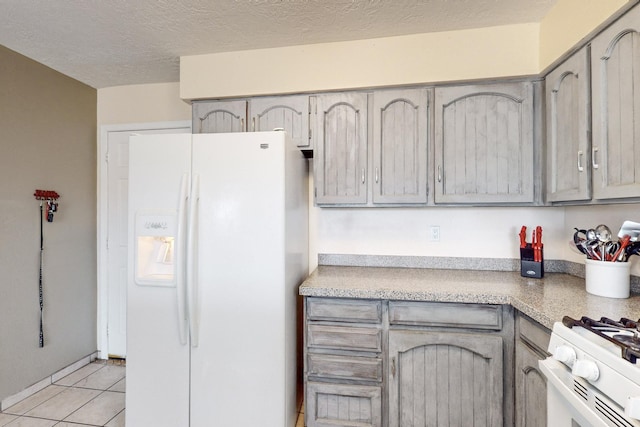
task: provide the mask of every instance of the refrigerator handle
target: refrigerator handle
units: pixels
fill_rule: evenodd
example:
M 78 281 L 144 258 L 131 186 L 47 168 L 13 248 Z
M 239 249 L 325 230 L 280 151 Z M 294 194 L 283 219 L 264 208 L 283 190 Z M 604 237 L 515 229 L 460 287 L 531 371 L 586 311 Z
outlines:
M 186 294 L 185 283 L 186 275 L 185 271 L 186 253 L 186 230 L 187 204 L 189 200 L 188 194 L 189 182 L 189 174 L 183 174 L 180 188 L 178 212 L 178 223 L 176 239 L 175 243 L 178 245 L 178 258 L 176 264 L 176 290 L 178 314 L 179 337 L 181 345 L 186 345 L 188 333 L 188 321 L 185 302 Z
M 187 277 L 186 284 L 188 304 L 189 326 L 192 347 L 198 347 L 199 339 L 199 312 L 200 310 L 198 302 L 198 267 L 197 263 L 198 257 L 198 230 L 199 208 L 199 188 L 200 182 L 199 175 L 195 174 L 193 178 L 189 208 L 188 236 L 187 240 L 189 246 L 187 252 Z

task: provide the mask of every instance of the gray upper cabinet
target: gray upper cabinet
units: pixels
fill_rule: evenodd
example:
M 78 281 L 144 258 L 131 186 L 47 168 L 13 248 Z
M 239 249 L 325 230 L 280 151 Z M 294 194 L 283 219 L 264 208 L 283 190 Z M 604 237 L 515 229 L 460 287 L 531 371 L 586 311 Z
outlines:
M 249 107 L 249 115 L 251 118 L 250 131 L 270 131 L 277 128 L 282 128 L 290 135 L 297 146 L 303 149 L 310 149 L 309 112 L 310 104 L 315 98 L 304 95 L 302 96 L 270 97 L 254 98 L 250 100 Z
M 640 8 L 636 7 L 594 38 L 591 45 L 592 65 L 593 139 L 592 143 L 593 185 L 593 195 L 596 200 L 640 197 Z
M 435 89 L 435 202 L 445 204 L 502 204 L 534 202 L 534 137 L 533 82 L 517 82 L 513 83 L 443 87 Z
M 376 91 L 373 95 L 373 159 L 374 165 L 373 188 L 373 203 L 378 204 L 399 204 L 406 203 L 427 204 L 427 132 L 428 104 L 427 89 L 411 89 L 409 90 L 394 90 Z
M 316 100 L 314 166 L 315 200 L 318 205 L 344 204 L 363 205 L 367 203 L 367 180 L 368 172 L 367 163 L 368 97 L 366 93 L 337 93 L 317 96 Z
M 590 81 L 588 48 L 584 47 L 546 76 L 545 80 L 547 124 L 547 198 L 548 202 L 583 201 L 591 200 L 590 111 Z
M 285 129 L 300 149 L 310 149 L 309 110 L 314 98 L 306 95 L 295 95 L 291 96 L 269 97 L 258 97 L 247 100 L 215 101 L 194 101 L 192 109 L 193 133 L 217 133 L 259 131 L 269 131 L 279 128 Z
M 197 101 L 193 103 L 192 110 L 192 125 L 193 133 L 215 133 L 246 132 L 247 100 L 234 100 L 232 101 Z

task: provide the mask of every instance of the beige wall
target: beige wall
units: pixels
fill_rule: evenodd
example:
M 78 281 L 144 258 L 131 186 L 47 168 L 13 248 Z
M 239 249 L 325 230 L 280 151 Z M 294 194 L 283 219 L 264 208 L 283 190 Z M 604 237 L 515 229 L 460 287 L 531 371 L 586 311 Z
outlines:
M 161 83 L 155 84 L 121 86 L 99 89 L 97 97 L 97 117 L 98 127 L 109 124 L 145 123 L 156 122 L 165 122 L 185 120 L 191 120 L 191 105 L 181 100 L 179 96 L 179 83 Z
M 469 30 L 423 34 L 355 41 L 319 44 L 181 57 L 180 96 L 185 99 L 212 98 L 346 89 L 497 77 L 536 74 L 538 70 L 538 24 L 522 24 Z
M 540 25 L 540 70 L 544 69 L 569 50 L 614 13 L 629 2 L 625 0 L 559 0 L 543 20 Z
M 17 392 L 96 350 L 96 91 L 91 88 L 0 46 L 0 123 L 2 151 L 0 164 L 0 400 Z M 44 262 L 45 346 L 38 349 L 38 319 L 39 205 L 33 195 L 35 189 L 54 190 L 61 195 L 58 212 L 53 223 L 44 222 L 45 246 Z

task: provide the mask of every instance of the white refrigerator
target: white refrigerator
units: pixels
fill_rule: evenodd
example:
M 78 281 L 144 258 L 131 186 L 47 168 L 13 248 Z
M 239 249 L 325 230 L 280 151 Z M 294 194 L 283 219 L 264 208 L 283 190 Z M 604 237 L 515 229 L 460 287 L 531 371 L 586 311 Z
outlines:
M 129 259 L 127 277 L 127 346 L 126 427 L 294 427 L 296 420 L 296 313 L 297 289 L 308 273 L 308 164 L 284 131 L 258 133 L 145 135 L 131 137 L 129 156 Z

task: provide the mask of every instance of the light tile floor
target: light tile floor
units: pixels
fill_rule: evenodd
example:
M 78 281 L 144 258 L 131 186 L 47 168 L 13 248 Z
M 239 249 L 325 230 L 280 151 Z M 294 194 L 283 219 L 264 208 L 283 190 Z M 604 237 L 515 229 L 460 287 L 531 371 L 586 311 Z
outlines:
M 125 365 L 117 361 L 98 360 L 70 374 L 42 390 L 8 408 L 0 414 L 0 427 L 92 427 L 96 426 L 117 427 L 125 427 Z M 295 427 L 304 427 L 304 405 L 303 404 Z
M 70 374 L 53 384 L 8 408 L 0 414 L 0 427 L 73 427 L 94 426 L 123 427 L 125 423 L 125 366 L 117 361 L 110 361 L 98 360 Z

